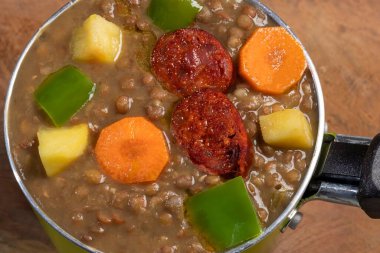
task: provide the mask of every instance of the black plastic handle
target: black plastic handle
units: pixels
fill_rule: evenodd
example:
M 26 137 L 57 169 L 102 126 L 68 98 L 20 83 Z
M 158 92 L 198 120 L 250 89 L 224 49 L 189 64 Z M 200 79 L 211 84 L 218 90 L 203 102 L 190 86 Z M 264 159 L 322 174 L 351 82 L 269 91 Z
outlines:
M 324 142 L 320 158 L 316 172 L 305 194 L 304 198 L 320 199 L 337 203 L 359 206 L 372 218 L 380 218 L 380 133 L 372 139 L 366 138 L 340 135 L 326 134 L 324 138 Z
M 366 153 L 363 163 L 361 174 L 361 180 L 359 186 L 358 198 L 361 208 L 372 218 L 380 218 L 380 134 L 377 134 L 372 141 Z

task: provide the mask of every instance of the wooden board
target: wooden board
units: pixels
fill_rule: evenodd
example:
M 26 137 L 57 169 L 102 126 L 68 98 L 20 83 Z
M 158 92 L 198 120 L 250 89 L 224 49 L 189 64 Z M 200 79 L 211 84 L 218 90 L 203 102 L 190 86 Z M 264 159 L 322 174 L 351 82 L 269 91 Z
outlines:
M 377 62 L 380 57 L 380 16 L 378 12 L 380 8 L 380 1 L 372 0 L 321 1 L 311 0 L 264 0 L 264 2 L 279 14 L 292 28 L 304 44 L 315 63 L 321 79 L 326 102 L 326 115 L 330 130 L 346 134 L 372 136 L 380 131 L 380 101 L 377 97 L 380 83 L 380 66 Z M 371 220 L 359 209 L 320 202 L 306 204 L 301 210 L 304 214 L 304 219 L 296 231 L 289 230 L 280 236 L 275 253 L 299 253 L 303 252 L 322 253 L 358 253 L 371 253 L 380 252 L 380 221 Z M 55 252 L 19 189 L 10 170 L 4 148 L 3 137 L 0 133 L 0 253 L 13 252 Z M 0 110 L 3 111 L 3 102 L 10 75 L 18 57 L 28 40 L 44 20 L 67 1 L 61 0 L 1 0 L 0 5 L 1 14 L 0 19 Z M 3 124 L 1 116 L 1 132 Z

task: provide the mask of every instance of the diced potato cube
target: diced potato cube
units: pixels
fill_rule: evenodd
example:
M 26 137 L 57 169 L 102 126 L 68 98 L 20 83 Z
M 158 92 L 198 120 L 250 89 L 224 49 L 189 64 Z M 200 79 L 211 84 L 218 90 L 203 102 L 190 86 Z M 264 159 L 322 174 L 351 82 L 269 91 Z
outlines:
M 76 126 L 64 128 L 56 128 L 40 129 L 37 134 L 39 143 L 38 149 L 41 160 L 46 172 L 49 177 L 56 175 L 62 171 L 75 160 L 83 154 L 88 144 L 88 126 L 85 124 L 81 124 Z
M 98 15 L 94 14 L 84 21 L 83 25 L 74 32 L 71 46 L 74 60 L 105 63 L 112 63 L 116 61 L 121 49 L 122 39 L 122 30 L 118 26 Z
M 300 110 L 294 109 L 287 109 L 282 111 L 276 112 L 268 115 L 260 116 L 259 118 L 261 129 L 264 141 L 268 144 L 274 146 L 282 148 L 297 149 L 307 149 L 312 148 L 313 144 L 313 137 L 311 127 L 304 115 Z

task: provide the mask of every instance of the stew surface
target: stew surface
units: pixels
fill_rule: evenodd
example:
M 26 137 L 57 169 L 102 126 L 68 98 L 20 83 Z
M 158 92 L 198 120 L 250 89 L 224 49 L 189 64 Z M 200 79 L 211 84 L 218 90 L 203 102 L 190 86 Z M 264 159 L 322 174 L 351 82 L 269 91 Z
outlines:
M 150 0 L 82 0 L 62 15 L 47 28 L 33 45 L 21 67 L 14 87 L 10 109 L 10 138 L 13 157 L 27 188 L 45 212 L 62 228 L 87 244 L 106 252 L 215 252 L 214 248 L 205 241 L 187 220 L 184 204 L 190 196 L 226 181 L 229 177 L 201 170 L 175 138 L 171 129 L 172 115 L 176 105 L 183 100 L 180 94 L 170 91 L 151 69 L 150 59 L 152 51 L 157 41 L 165 32 L 153 24 L 147 13 Z M 285 208 L 298 188 L 311 159 L 312 149 L 292 149 L 278 148 L 265 143 L 260 130 L 259 117 L 288 109 L 300 109 L 310 124 L 315 138 L 317 126 L 317 105 L 311 76 L 307 69 L 298 83 L 283 94 L 271 95 L 257 91 L 237 73 L 239 50 L 257 28 L 276 26 L 261 10 L 243 1 L 233 0 L 197 0 L 202 8 L 191 27 L 201 29 L 213 35 L 230 54 L 235 71 L 232 84 L 225 93 L 239 113 L 251 145 L 251 161 L 244 178 L 246 186 L 263 228 L 271 224 Z M 39 157 L 37 133 L 41 128 L 53 128 L 51 121 L 35 102 L 34 93 L 46 77 L 66 65 L 75 65 L 97 85 L 92 98 L 64 126 L 72 126 L 85 123 L 90 130 L 88 143 L 83 154 L 65 170 L 54 176 L 48 178 Z M 169 161 L 155 182 L 125 184 L 113 179 L 100 167 L 95 154 L 95 148 L 102 129 L 126 117 L 145 117 L 163 132 L 169 155 Z M 122 29 L 122 47 L 117 60 L 114 64 L 98 64 L 72 60 L 72 33 L 92 14 L 98 14 Z

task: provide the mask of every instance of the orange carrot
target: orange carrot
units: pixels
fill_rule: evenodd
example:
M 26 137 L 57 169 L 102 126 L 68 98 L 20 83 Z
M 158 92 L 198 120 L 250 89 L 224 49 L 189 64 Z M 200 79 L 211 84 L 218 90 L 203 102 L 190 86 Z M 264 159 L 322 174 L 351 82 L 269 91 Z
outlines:
M 267 27 L 265 28 L 258 28 L 243 46 L 240 52 L 239 63 L 239 69 L 240 75 L 246 79 L 254 89 L 265 93 L 274 94 L 281 94 L 287 91 L 293 86 L 297 84 L 306 68 L 307 63 L 301 45 L 282 27 Z
M 95 154 L 98 162 L 105 173 L 115 180 L 124 183 L 135 183 L 155 181 L 168 162 L 169 158 L 169 152 L 162 132 L 148 120 L 142 117 L 129 117 L 118 121 L 107 127 L 102 130 L 95 148 Z

